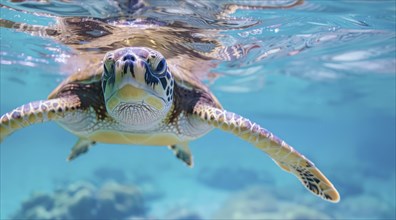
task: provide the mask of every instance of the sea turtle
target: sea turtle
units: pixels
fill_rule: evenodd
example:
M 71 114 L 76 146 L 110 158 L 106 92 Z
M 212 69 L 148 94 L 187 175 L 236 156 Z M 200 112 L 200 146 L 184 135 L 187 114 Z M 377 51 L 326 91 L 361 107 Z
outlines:
M 67 159 L 72 160 L 83 153 L 87 152 L 90 147 L 97 142 L 108 143 L 169 146 L 177 157 L 189 166 L 193 166 L 193 159 L 187 143 L 202 136 L 214 128 L 218 128 L 231 133 L 247 141 L 265 152 L 284 170 L 292 173 L 313 193 L 330 202 L 338 202 L 340 197 L 337 191 L 330 181 L 319 171 L 313 163 L 286 143 L 259 125 L 237 114 L 224 110 L 216 98 L 203 83 L 192 77 L 185 77 L 182 81 L 178 72 L 172 65 L 168 65 L 166 60 L 162 54 L 156 50 L 144 47 L 126 47 L 107 52 L 102 61 L 70 76 L 49 95 L 48 99 L 28 103 L 5 114 L 1 118 L 0 127 L 1 141 L 16 130 L 37 123 L 49 121 L 55 121 L 67 130 L 79 137 Z
M 246 19 L 231 18 L 227 16 L 238 9 L 285 9 L 303 4 L 303 0 L 287 1 L 254 1 L 250 2 L 230 1 L 184 1 L 180 7 L 180 1 L 168 1 L 165 5 L 160 1 L 141 0 L 137 1 L 108 1 L 103 9 L 108 9 L 109 15 L 104 17 L 95 15 L 97 4 L 87 8 L 88 3 L 73 5 L 77 12 L 89 11 L 94 13 L 90 18 L 77 16 L 71 17 L 55 16 L 56 24 L 51 26 L 29 25 L 0 18 L 0 27 L 9 28 L 39 36 L 51 38 L 73 49 L 75 59 L 66 65 L 68 72 L 76 72 L 64 81 L 49 95 L 48 99 L 29 103 L 3 115 L 0 120 L 0 141 L 16 130 L 39 122 L 56 121 L 63 127 L 79 137 L 67 160 L 72 160 L 88 150 L 95 142 L 146 145 L 156 145 L 169 146 L 180 160 L 192 168 L 193 160 L 187 143 L 202 136 L 215 127 L 232 133 L 251 143 L 268 154 L 283 169 L 294 174 L 310 191 L 331 202 L 339 201 L 339 194 L 329 180 L 317 169 L 315 165 L 284 142 L 265 129 L 243 117 L 223 109 L 216 98 L 200 80 L 208 78 L 210 71 L 222 61 L 229 61 L 241 59 L 253 48 L 259 47 L 256 43 L 232 44 L 232 38 L 228 38 L 219 30 L 230 30 L 243 29 L 257 25 L 257 21 Z M 45 7 L 32 7 L 35 15 L 49 13 L 51 18 L 60 11 L 50 4 Z M 19 10 L 33 5 L 29 4 L 13 4 L 1 6 Z

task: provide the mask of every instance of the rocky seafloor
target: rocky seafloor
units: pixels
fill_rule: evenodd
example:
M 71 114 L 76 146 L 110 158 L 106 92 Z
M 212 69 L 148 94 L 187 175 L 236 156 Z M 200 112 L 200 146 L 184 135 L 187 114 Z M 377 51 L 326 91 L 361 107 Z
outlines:
M 333 204 L 312 199 L 312 195 L 306 192 L 302 193 L 300 189 L 296 189 L 284 187 L 274 187 L 276 182 L 272 177 L 265 180 L 258 174 L 251 170 L 241 169 L 232 169 L 224 167 L 215 169 L 204 168 L 200 171 L 196 181 L 204 188 L 210 188 L 227 192 L 227 197 L 215 212 L 209 213 L 203 213 L 190 206 L 177 206 L 164 211 L 161 215 L 152 211 L 152 205 L 159 201 L 168 199 L 155 181 L 144 175 L 137 175 L 132 179 L 120 170 L 104 168 L 95 171 L 92 178 L 85 181 L 68 183 L 51 192 L 32 193 L 26 200 L 22 202 L 19 209 L 10 218 L 15 219 L 148 219 L 152 220 L 159 219 L 193 220 L 206 219 L 333 219 L 356 218 L 386 218 L 391 219 L 395 217 L 395 208 L 392 202 L 380 195 L 372 193 L 362 184 L 354 180 L 353 175 L 348 182 L 337 181 L 341 184 L 343 199 L 339 204 Z M 269 173 L 264 176 L 269 177 Z M 219 182 L 219 177 L 223 178 Z

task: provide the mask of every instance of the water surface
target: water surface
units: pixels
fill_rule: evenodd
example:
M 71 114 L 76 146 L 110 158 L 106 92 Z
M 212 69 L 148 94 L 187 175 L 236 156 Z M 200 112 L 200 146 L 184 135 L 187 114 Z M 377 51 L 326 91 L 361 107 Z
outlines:
M 249 118 L 275 133 L 308 157 L 329 177 L 341 194 L 341 203 L 331 204 L 309 194 L 293 176 L 282 171 L 263 153 L 235 137 L 217 130 L 190 144 L 195 159 L 195 167 L 190 169 L 176 159 L 167 148 L 129 147 L 118 145 L 98 144 L 87 154 L 69 164 L 64 160 L 77 139 L 54 123 L 36 125 L 17 132 L 1 143 L 1 220 L 14 217 L 21 213 L 22 202 L 28 200 L 40 203 L 32 198 L 32 193 L 41 192 L 55 200 L 61 195 L 54 192 L 72 191 L 78 182 L 85 181 L 94 186 L 83 185 L 80 189 L 92 190 L 92 197 L 97 199 L 95 192 L 110 180 L 121 184 L 131 184 L 140 190 L 145 208 L 137 209 L 136 215 L 146 218 L 232 218 L 236 219 L 333 218 L 395 218 L 395 93 L 395 47 L 395 1 L 276 1 L 236 1 L 234 5 L 228 1 L 118 1 L 43 1 L 1 1 L 0 92 L 0 113 L 3 114 L 27 102 L 46 98 L 62 79 L 85 65 L 93 57 L 101 57 L 106 51 L 123 46 L 150 46 L 160 51 L 168 58 L 191 60 L 203 69 L 195 73 L 208 84 L 225 108 Z M 59 21 L 66 22 L 69 28 L 60 30 Z M 232 49 L 239 51 L 236 56 L 227 56 Z M 82 31 L 81 24 L 89 25 L 90 31 Z M 75 210 L 83 210 L 84 206 L 77 206 Z M 24 202 L 24 209 L 32 208 Z

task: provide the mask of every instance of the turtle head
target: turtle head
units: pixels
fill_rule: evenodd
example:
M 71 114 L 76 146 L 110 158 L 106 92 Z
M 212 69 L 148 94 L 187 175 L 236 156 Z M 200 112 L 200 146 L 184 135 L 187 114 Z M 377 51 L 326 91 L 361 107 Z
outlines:
M 171 107 L 173 99 L 173 92 L 174 80 L 170 72 L 165 59 L 159 52 L 148 48 L 138 47 L 129 47 L 115 50 L 106 54 L 103 61 L 103 66 L 102 85 L 107 111 L 114 118 L 120 122 L 130 126 L 149 127 L 155 125 L 164 119 Z

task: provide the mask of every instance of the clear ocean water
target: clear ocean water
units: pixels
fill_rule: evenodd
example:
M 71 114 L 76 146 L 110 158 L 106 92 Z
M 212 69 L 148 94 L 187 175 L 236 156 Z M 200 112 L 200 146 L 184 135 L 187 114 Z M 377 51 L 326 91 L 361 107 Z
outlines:
M 244 55 L 238 59 L 212 59 L 216 66 L 203 78 L 226 109 L 247 117 L 276 134 L 309 158 L 326 174 L 341 194 L 341 201 L 334 205 L 314 196 L 303 187 L 295 177 L 281 170 L 261 151 L 232 135 L 216 130 L 190 144 L 196 164 L 192 170 L 182 163 L 165 147 L 147 147 L 105 144 L 98 144 L 86 154 L 70 163 L 65 160 L 77 138 L 53 122 L 35 125 L 18 131 L 1 143 L 1 169 L 0 218 L 96 219 L 101 218 L 128 219 L 395 219 L 395 175 L 395 116 L 396 85 L 395 0 L 349 0 L 331 1 L 324 0 L 234 1 L 238 5 L 251 5 L 234 10 L 231 1 L 121 1 L 6 1 L 2 0 L 0 10 L 1 16 L 0 43 L 0 113 L 4 114 L 14 108 L 31 101 L 43 99 L 67 76 L 75 71 L 80 55 L 91 52 L 36 32 L 14 30 L 8 23 L 55 27 L 58 17 L 71 17 L 100 19 L 112 26 L 120 26 L 138 29 L 147 24 L 140 20 L 150 21 L 154 27 L 169 27 L 176 32 L 182 30 L 193 33 L 187 36 L 176 34 L 166 41 L 181 45 L 194 44 L 196 39 L 216 40 L 223 47 L 238 45 L 246 49 Z M 101 37 L 100 33 L 91 33 L 91 38 L 82 40 L 76 45 L 84 45 Z M 195 50 L 205 51 L 207 45 L 196 44 Z M 159 45 L 160 50 L 174 49 Z M 100 53 L 102 49 L 98 46 L 94 52 Z

